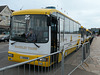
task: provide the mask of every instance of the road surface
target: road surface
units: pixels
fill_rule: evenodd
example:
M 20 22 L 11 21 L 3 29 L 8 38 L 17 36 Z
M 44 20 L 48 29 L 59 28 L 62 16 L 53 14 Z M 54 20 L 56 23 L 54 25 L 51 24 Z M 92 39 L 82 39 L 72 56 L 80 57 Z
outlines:
M 63 63 L 57 63 L 59 64 L 55 64 L 48 68 L 42 67 L 40 67 L 32 65 L 28 66 L 30 65 L 27 64 L 17 67 L 4 71 L 4 73 L 2 72 L 0 72 L 0 75 L 61 75 L 61 70 L 62 72 L 61 68 L 61 64 Z M 66 75 L 74 68 L 80 63 L 82 57 L 81 56 L 81 50 L 78 51 L 73 53 L 67 57 L 65 58 L 64 65 L 64 74 Z M 8 61 L 8 53 L 7 53 L 9 46 L 8 47 L 8 42 L 1 42 L 0 45 L 0 68 L 8 66 L 14 64 L 16 64 L 16 62 Z M 78 69 L 71 74 L 73 75 L 96 75 L 96 74 L 82 70 L 83 69 Z M 30 67 L 30 70 L 29 68 Z

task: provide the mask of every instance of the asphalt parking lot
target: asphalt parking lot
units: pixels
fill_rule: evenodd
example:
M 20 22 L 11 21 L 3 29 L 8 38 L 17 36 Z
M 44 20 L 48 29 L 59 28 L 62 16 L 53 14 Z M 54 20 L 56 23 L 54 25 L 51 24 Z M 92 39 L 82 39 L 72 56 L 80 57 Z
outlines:
M 1 64 L 0 64 L 0 68 L 5 67 L 13 64 L 16 64 L 16 62 L 8 61 L 8 53 L 7 53 L 9 48 L 9 43 L 8 42 L 0 42 L 0 62 Z M 43 69 L 41 66 L 39 70 L 41 70 L 41 69 L 44 70 L 43 72 L 40 72 L 38 73 L 37 69 L 38 69 L 38 67 L 35 67 L 36 68 L 36 70 L 35 70 L 35 75 L 47 75 L 48 74 L 48 75 L 61 75 L 61 67 L 60 66 L 61 66 L 61 63 L 58 64 L 58 66 L 55 65 L 53 66 L 54 68 L 51 67 L 51 71 L 48 71 L 48 69 L 46 69 L 47 70 L 47 72 L 45 72 L 45 68 Z M 96 75 L 95 73 L 89 72 L 79 68 L 77 69 L 71 75 Z M 74 67 L 69 65 L 69 67 L 68 67 L 68 64 L 66 62 L 65 65 L 63 66 L 68 67 L 67 69 L 65 68 L 64 72 L 65 71 L 65 75 L 68 69 L 68 68 Z M 29 69 L 28 68 L 30 67 L 28 65 L 26 65 L 26 72 L 25 72 L 25 75 L 28 75 L 29 72 Z M 20 67 L 20 74 L 19 75 L 23 75 L 23 72 L 24 72 L 23 70 L 24 70 L 24 67 L 23 66 Z M 17 75 L 19 73 L 17 72 L 18 68 L 15 68 L 13 70 L 14 75 Z M 33 75 L 34 74 L 34 71 L 33 71 L 34 69 L 32 67 L 34 67 L 34 66 L 31 66 L 31 71 L 30 71 L 31 72 L 30 75 Z M 5 73 L 5 75 L 11 75 L 12 72 L 11 72 L 12 70 L 10 72 L 9 71 Z M 70 59 L 73 60 L 74 58 Z M 54 70 L 53 70 L 54 69 Z M 10 73 L 11 72 L 11 73 Z
M 15 64 L 15 62 L 12 62 L 8 61 L 8 50 L 9 46 L 8 42 L 0 42 L 0 68 L 13 64 Z

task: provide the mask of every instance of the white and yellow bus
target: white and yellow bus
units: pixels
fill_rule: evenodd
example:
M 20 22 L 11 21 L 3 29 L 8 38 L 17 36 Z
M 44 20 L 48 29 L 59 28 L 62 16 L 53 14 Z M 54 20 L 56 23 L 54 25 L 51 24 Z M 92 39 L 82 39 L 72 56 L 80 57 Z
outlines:
M 90 30 L 86 29 L 87 41 L 87 42 L 91 40 L 92 36 L 92 32 Z
M 33 59 L 46 55 L 59 51 L 63 50 L 65 54 L 64 55 L 66 56 L 76 50 L 77 47 L 73 47 L 80 44 L 81 42 L 81 27 L 80 23 L 65 15 L 59 11 L 55 9 L 49 9 L 45 8 L 47 9 L 39 9 L 23 10 L 17 11 L 12 13 L 11 24 L 11 30 L 9 44 L 8 59 L 9 61 L 22 62 Z M 35 42 L 31 41 L 28 41 L 26 37 L 26 35 L 29 31 L 31 27 L 32 31 L 33 29 L 36 36 L 36 40 Z M 52 56 L 47 57 L 49 58 L 44 58 L 40 60 L 47 62 L 46 63 L 46 67 L 50 66 L 54 63 L 52 57 Z M 59 62 L 60 62 L 62 57 L 61 58 L 61 53 L 57 55 L 59 57 L 54 61 Z M 35 60 L 35 65 L 39 65 L 37 60 L 36 62 Z M 42 66 L 45 66 L 45 63 L 43 63 Z M 69 49 L 67 48 L 72 47 L 74 48 Z M 31 64 L 33 64 L 32 62 Z
M 82 25 L 81 27 L 81 44 L 85 43 L 86 41 L 87 43 L 87 36 L 88 38 L 87 33 L 86 27 L 85 29 Z

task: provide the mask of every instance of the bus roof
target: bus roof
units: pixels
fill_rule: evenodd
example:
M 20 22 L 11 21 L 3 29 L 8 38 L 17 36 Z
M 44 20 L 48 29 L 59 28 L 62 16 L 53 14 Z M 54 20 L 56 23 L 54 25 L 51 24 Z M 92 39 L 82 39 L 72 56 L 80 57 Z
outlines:
M 86 30 L 86 28 L 82 26 L 81 27 L 81 28 Z
M 89 31 L 87 32 L 92 33 L 90 30 L 86 29 L 86 31 Z
M 89 31 L 87 28 L 86 31 Z
M 89 33 L 93 33 L 90 31 L 89 29 Z
M 81 28 L 84 28 L 82 25 Z
M 29 9 L 25 10 L 21 10 L 13 12 L 12 15 L 20 15 L 33 14 L 38 14 L 49 15 L 53 13 L 53 12 L 57 12 L 61 14 L 74 21 L 79 24 L 81 24 L 77 21 L 76 21 L 69 17 L 59 11 L 55 9 Z

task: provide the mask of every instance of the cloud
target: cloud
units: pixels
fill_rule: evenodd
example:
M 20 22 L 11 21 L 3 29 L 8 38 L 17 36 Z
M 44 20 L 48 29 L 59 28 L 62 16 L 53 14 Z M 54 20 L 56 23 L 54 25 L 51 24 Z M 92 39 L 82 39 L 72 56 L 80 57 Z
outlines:
M 47 6 L 53 6 L 58 7 L 56 8 L 62 12 L 75 20 L 80 22 L 83 26 L 87 28 L 98 27 L 100 28 L 100 19 L 99 21 L 100 17 L 100 0 L 0 0 L 0 5 L 8 5 L 11 9 L 16 10 L 20 10 L 21 8 L 24 9 L 34 9 L 45 8 Z M 61 9 L 62 7 L 62 11 Z M 67 12 L 64 12 L 65 11 Z

